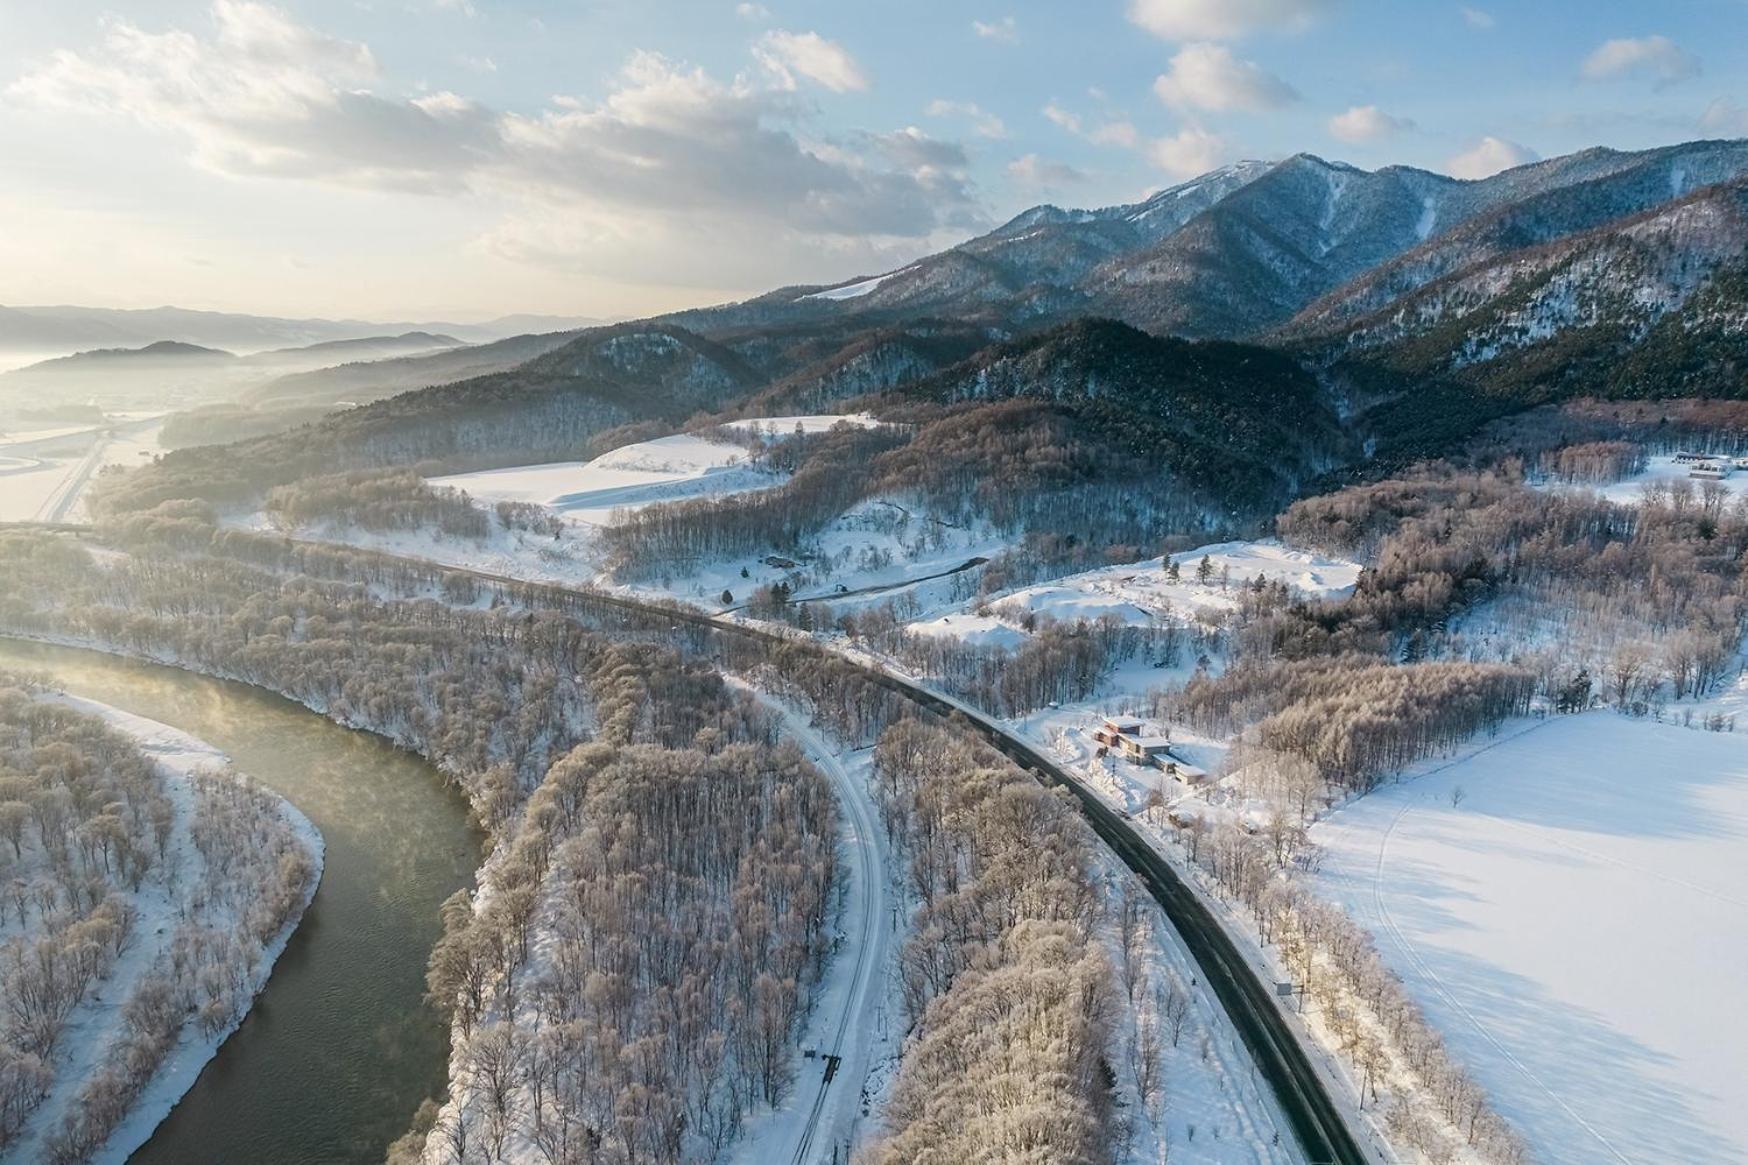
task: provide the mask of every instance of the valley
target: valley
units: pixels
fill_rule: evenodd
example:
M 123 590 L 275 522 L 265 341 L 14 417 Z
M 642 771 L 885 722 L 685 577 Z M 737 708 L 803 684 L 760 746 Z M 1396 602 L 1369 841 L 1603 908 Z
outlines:
M 872 248 L 821 246 L 844 276 L 624 318 L 510 315 L 459 325 L 117 308 L 0 308 L 0 346 L 49 354 L 0 378 L 0 1162 L 342 1161 L 394 1165 L 1162 1165 L 1502 1165 L 1738 1161 L 1748 1149 L 1733 974 L 1741 953 L 1748 585 L 1748 144 L 1701 139 L 1528 157 L 1463 176 L 1406 165 L 1216 157 L 1128 202 L 962 216 Z M 772 32 L 731 87 L 639 57 L 620 102 L 497 116 L 446 90 L 409 101 L 431 154 L 395 182 L 422 187 L 463 155 L 501 182 L 608 121 L 755 102 L 762 173 L 797 151 L 843 187 L 783 213 L 806 222 L 912 191 L 852 196 L 874 156 L 917 158 L 918 191 L 973 200 L 975 158 L 916 129 L 804 149 L 773 125 L 806 118 L 803 84 L 863 95 L 869 79 L 814 40 Z M 1152 93 L 1182 116 L 1298 101 L 1229 54 L 1222 30 L 1177 49 Z M 639 131 L 541 177 L 587 175 L 661 167 L 661 143 Z M 298 26 L 276 8 L 220 4 L 215 19 L 239 52 Z M 1088 147 L 1136 149 L 1136 127 L 1052 104 L 1044 119 Z M 375 56 L 309 36 L 352 80 L 326 111 L 374 102 Z M 1249 96 L 1197 97 L 1187 71 L 1232 68 Z M 506 263 L 522 243 L 498 233 L 455 250 Z M 345 167 L 362 184 L 410 154 Z M 271 53 L 239 76 L 284 80 Z M 290 167 L 299 154 L 215 152 Z

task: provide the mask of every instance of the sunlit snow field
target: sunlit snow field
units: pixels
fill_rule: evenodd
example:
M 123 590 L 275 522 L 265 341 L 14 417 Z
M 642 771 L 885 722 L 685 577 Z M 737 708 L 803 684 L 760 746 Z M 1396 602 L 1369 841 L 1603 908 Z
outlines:
M 1313 840 L 1327 849 L 1320 885 L 1372 931 L 1380 951 L 1544 1162 L 1716 1162 L 1748 1160 L 1748 1010 L 1742 998 L 1748 961 L 1748 738 L 1598 712 L 1517 723 L 1470 754 L 1353 802 L 1313 829 Z

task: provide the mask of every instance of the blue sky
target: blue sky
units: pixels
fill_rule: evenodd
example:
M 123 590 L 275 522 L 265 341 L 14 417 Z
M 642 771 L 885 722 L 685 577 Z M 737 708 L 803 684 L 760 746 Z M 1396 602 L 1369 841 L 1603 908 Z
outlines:
M 887 269 L 1044 201 L 1080 206 L 1130 200 L 1226 161 L 1309 151 L 1366 167 L 1402 162 L 1467 177 L 1593 145 L 1635 148 L 1705 136 L 1748 136 L 1748 0 L 1485 4 L 1343 0 L 1085 0 L 1047 3 L 781 0 L 125 0 L 0 1 L 0 214 L 0 303 L 154 304 L 375 318 L 472 317 L 515 311 L 629 315 Z

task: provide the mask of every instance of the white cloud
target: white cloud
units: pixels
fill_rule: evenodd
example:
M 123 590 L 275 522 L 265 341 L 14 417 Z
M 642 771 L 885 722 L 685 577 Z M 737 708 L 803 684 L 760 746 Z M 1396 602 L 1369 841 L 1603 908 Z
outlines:
M 600 99 L 556 98 L 543 111 L 506 114 L 449 91 L 404 98 L 390 95 L 369 49 L 299 25 L 277 9 L 244 0 L 217 0 L 213 33 L 149 32 L 117 19 L 92 48 L 58 53 L 5 91 L 12 102 L 140 123 L 185 141 L 194 164 L 222 175 L 295 179 L 335 186 L 471 196 L 512 216 L 486 236 L 491 253 L 538 261 L 544 231 L 574 242 L 578 250 L 563 262 L 649 282 L 651 269 L 671 261 L 675 280 L 710 280 L 713 287 L 753 285 L 817 266 L 824 255 L 883 256 L 982 225 L 961 147 L 911 128 L 823 144 L 806 136 L 809 106 L 777 82 L 760 83 L 756 72 L 726 83 L 653 54 L 635 54 Z
M 1708 132 L 1723 134 L 1727 136 L 1748 136 L 1748 109 L 1725 97 L 1719 97 L 1710 103 L 1700 120 L 1700 127 Z
M 1035 153 L 1029 153 L 1010 162 L 1006 168 L 1008 175 L 1019 184 L 1039 188 L 1056 188 L 1080 183 L 1086 181 L 1086 175 L 1077 169 L 1064 163 L 1044 159 Z
M 977 36 L 1004 44 L 1016 44 L 1019 39 L 1015 18 L 1010 15 L 992 22 L 977 20 L 972 21 L 972 27 Z
M 1096 144 L 1132 148 L 1138 144 L 1140 139 L 1139 131 L 1131 122 L 1119 120 L 1103 123 L 1087 135 L 1088 139 Z
M 1009 134 L 1001 118 L 983 109 L 975 102 L 959 102 L 937 99 L 930 102 L 925 111 L 930 117 L 963 117 L 971 121 L 974 131 L 980 136 L 993 139 L 1005 139 Z
M 1358 144 L 1378 141 L 1400 133 L 1413 131 L 1416 127 L 1411 119 L 1396 117 L 1383 112 L 1375 105 L 1353 106 L 1342 113 L 1331 118 L 1328 124 L 1329 133 L 1342 141 Z
M 751 22 L 761 22 L 770 19 L 771 13 L 769 9 L 762 4 L 758 3 L 744 2 L 737 4 L 735 11 L 738 18 Z
M 464 54 L 458 58 L 459 63 L 472 71 L 489 74 L 497 72 L 498 67 L 494 59 L 489 56 L 474 57 Z
M 1077 135 L 1083 131 L 1079 116 L 1059 106 L 1053 102 L 1046 105 L 1042 111 L 1045 118 L 1064 130 Z
M 1199 176 L 1216 168 L 1224 162 L 1227 154 L 1226 143 L 1220 138 L 1196 126 L 1187 126 L 1171 137 L 1157 139 L 1150 143 L 1148 153 L 1154 164 L 1172 176 L 1185 179 Z
M 858 63 L 842 46 L 811 31 L 799 34 L 775 29 L 761 37 L 754 50 L 756 56 L 789 90 L 797 87 L 797 76 L 803 77 L 835 92 L 860 91 L 868 89 L 868 78 Z
M 1140 144 L 1140 135 L 1133 123 L 1121 119 L 1105 121 L 1089 128 L 1080 116 L 1052 102 L 1046 105 L 1042 111 L 1047 120 L 1077 137 L 1097 145 L 1133 148 Z
M 1462 6 L 1459 10 L 1464 20 L 1471 28 L 1482 31 L 1490 30 L 1496 27 L 1497 20 L 1490 12 L 1467 6 Z
M 1166 40 L 1232 39 L 1260 30 L 1297 30 L 1335 6 L 1335 0 L 1130 0 L 1128 16 L 1133 23 Z
M 1621 38 L 1605 41 L 1583 63 L 1581 73 L 1586 80 L 1603 81 L 1637 77 L 1648 78 L 1661 87 L 1697 76 L 1702 69 L 1699 60 L 1665 36 L 1656 35 L 1642 38 Z
M 1449 159 L 1446 164 L 1446 171 L 1454 177 L 1461 179 L 1481 179 L 1510 168 L 1538 160 L 1539 154 L 1517 143 L 1487 135 L 1470 149 Z
M 1153 89 L 1160 99 L 1175 108 L 1215 111 L 1260 111 L 1276 109 L 1297 100 L 1298 95 L 1292 87 L 1252 62 L 1238 58 L 1225 46 L 1209 43 L 1194 43 L 1185 46 L 1172 57 L 1167 71 L 1156 78 Z

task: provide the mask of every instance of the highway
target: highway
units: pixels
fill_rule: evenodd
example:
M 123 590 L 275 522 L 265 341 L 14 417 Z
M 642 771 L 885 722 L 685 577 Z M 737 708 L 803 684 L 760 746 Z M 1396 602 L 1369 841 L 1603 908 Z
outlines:
M 841 660 L 863 672 L 869 681 L 939 715 L 956 719 L 1047 786 L 1064 788 L 1074 795 L 1096 836 L 1139 877 L 1162 908 L 1248 1048 L 1263 1079 L 1269 1084 L 1310 1165 L 1372 1165 L 1373 1160 L 1347 1123 L 1273 997 L 1272 985 L 1258 977 L 1210 910 L 1165 859 L 1142 838 L 1131 823 L 1054 761 L 986 716 L 903 677 L 841 655 Z M 689 608 L 642 601 L 589 588 L 535 582 L 421 558 L 370 551 L 380 560 L 422 570 L 469 576 L 482 583 L 531 600 L 547 597 L 560 611 L 579 600 L 633 614 L 771 642 L 791 642 L 791 636 Z M 358 550 L 341 544 L 311 541 L 311 548 Z

